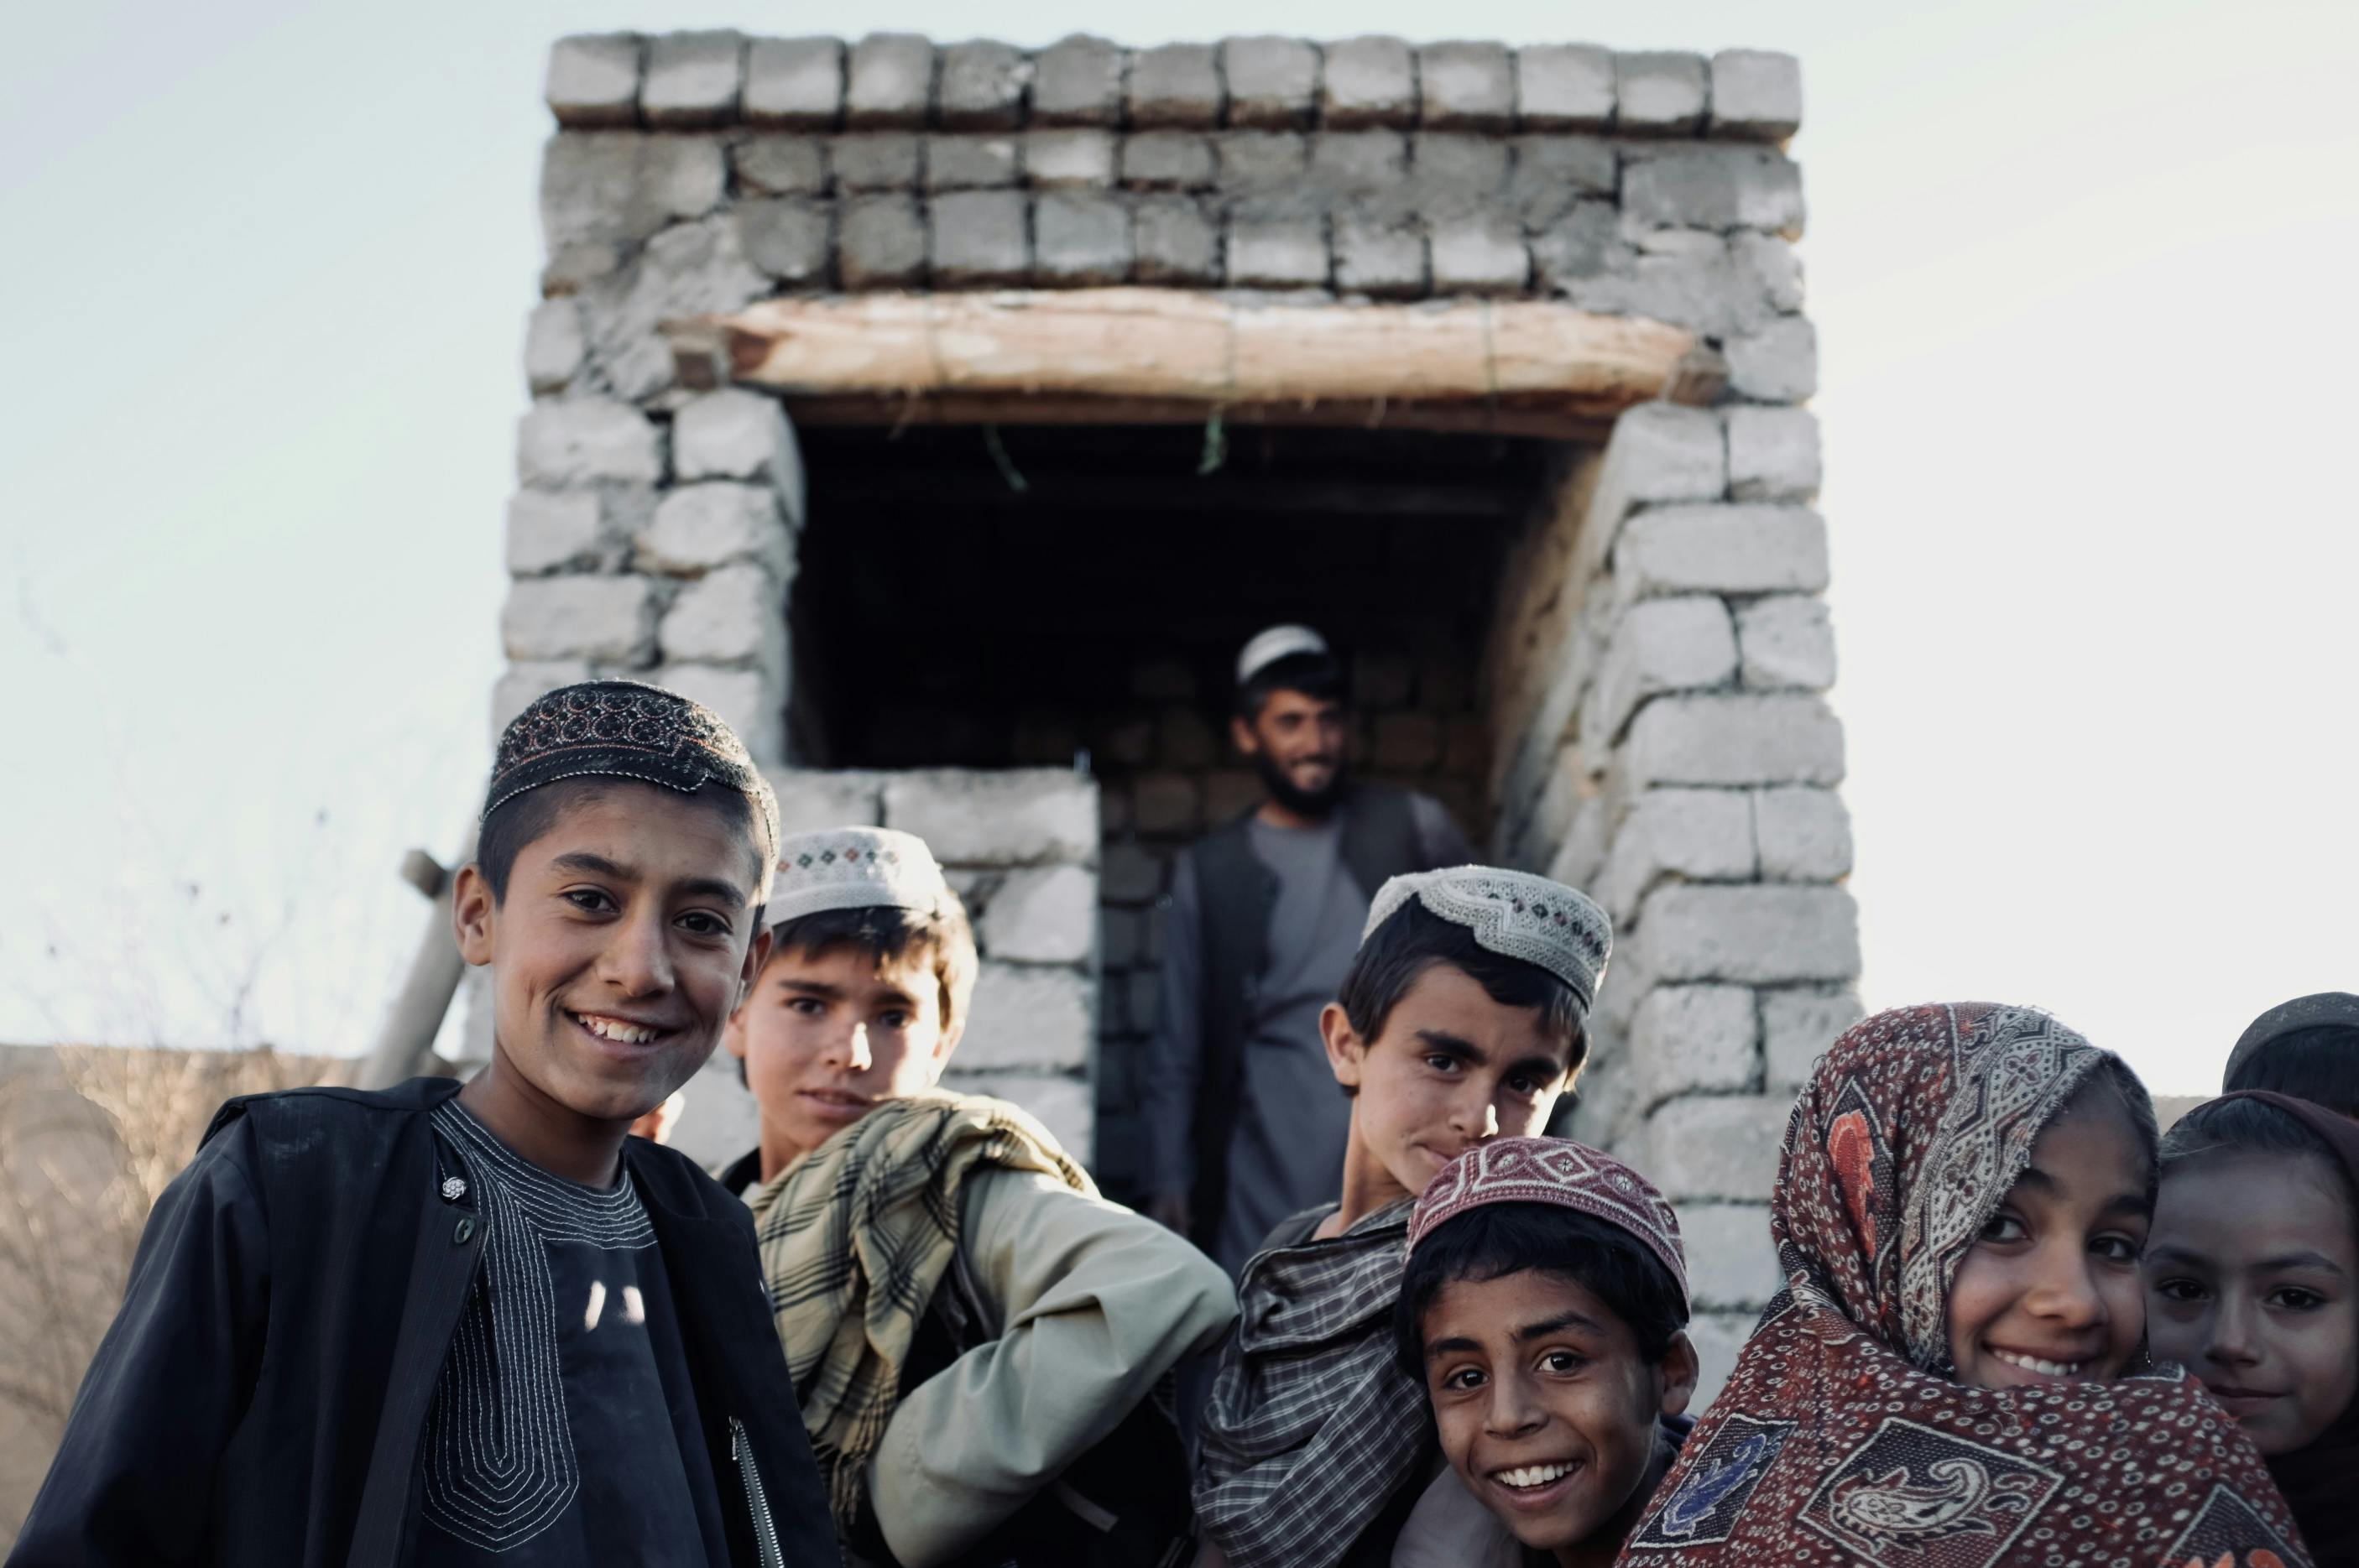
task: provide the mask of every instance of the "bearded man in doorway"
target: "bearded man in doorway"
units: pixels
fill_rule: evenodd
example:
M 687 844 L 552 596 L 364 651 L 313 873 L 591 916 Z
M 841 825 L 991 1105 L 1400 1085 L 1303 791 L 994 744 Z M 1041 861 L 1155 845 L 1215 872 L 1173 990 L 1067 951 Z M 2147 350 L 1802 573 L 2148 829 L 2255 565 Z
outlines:
M 1253 637 L 1238 657 L 1232 739 L 1258 773 L 1266 795 L 1256 807 L 1196 842 L 1180 858 L 1166 910 L 1160 1011 L 1142 1084 L 1149 1214 L 1191 1238 L 1235 1277 L 1280 1221 L 1334 1195 L 1341 1174 L 1350 1109 L 1330 1070 L 1318 1021 L 1349 970 L 1375 891 L 1393 875 L 1472 862 L 1474 853 L 1440 803 L 1420 794 L 1349 777 L 1344 667 L 1318 632 L 1282 624 Z

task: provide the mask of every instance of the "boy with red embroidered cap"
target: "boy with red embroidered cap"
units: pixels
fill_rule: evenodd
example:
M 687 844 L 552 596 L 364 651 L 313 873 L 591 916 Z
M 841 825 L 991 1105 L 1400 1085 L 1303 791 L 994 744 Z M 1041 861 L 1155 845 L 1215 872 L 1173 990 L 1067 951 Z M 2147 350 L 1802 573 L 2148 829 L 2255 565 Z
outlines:
M 833 1562 L 837 1543 L 769 1315 L 748 1217 L 690 1161 L 627 1132 L 701 1065 L 768 949 L 760 917 L 777 837 L 775 801 L 734 734 L 706 708 L 634 682 L 592 682 L 546 695 L 511 723 L 499 744 L 474 860 L 458 873 L 452 914 L 462 956 L 491 969 L 495 1021 L 493 1061 L 468 1085 L 423 1078 L 382 1093 L 324 1087 L 231 1100 L 149 1219 L 120 1314 L 96 1357 L 10 1563 L 513 1565 L 637 1561 L 704 1565 Z
M 1395 1565 L 1512 1561 L 1532 1567 L 1612 1563 L 1677 1454 L 1699 1368 L 1686 1328 L 1690 1308 L 1678 1217 L 1658 1190 L 1633 1169 L 1602 1152 L 1561 1139 L 1504 1138 L 1469 1151 L 1430 1185 L 1413 1210 L 1395 1330 L 1402 1369 L 1426 1388 L 1441 1451 L 1462 1490 L 1435 1487 L 1396 1544 Z M 1486 1511 L 1473 1519 L 1448 1506 L 1461 1493 Z M 1501 1533 L 1521 1550 L 1495 1551 Z
M 761 1111 L 759 1144 L 723 1177 L 751 1204 L 785 1347 L 841 1530 L 857 1562 L 937 1568 L 951 1563 L 1065 1568 L 1162 1563 L 1190 1536 L 1184 1454 L 1156 1390 L 1183 1356 L 1215 1346 L 1235 1314 L 1232 1288 L 1219 1267 L 1158 1223 L 1099 1199 L 1090 1179 L 1034 1119 L 1011 1103 L 934 1088 L 965 1026 L 978 962 L 965 912 L 923 841 L 907 833 L 854 827 L 799 834 L 784 841 L 769 914 L 771 954 L 725 1033 Z
M 1380 889 L 1340 997 L 1321 1018 L 1330 1065 L 1351 1105 L 1341 1196 L 1284 1222 L 1246 1266 L 1240 1289 L 1238 1328 L 1225 1346 L 1203 1424 L 1194 1497 L 1206 1536 L 1234 1568 L 1310 1568 L 1386 1563 L 1404 1519 L 1440 1472 L 1421 1384 L 1397 1364 L 1392 1320 L 1411 1204 L 1430 1181 L 1466 1151 L 1498 1137 L 1537 1134 L 1586 1059 L 1586 1019 L 1607 962 L 1612 932 L 1604 913 L 1576 890 L 1526 872 L 1470 866 L 1394 877 Z

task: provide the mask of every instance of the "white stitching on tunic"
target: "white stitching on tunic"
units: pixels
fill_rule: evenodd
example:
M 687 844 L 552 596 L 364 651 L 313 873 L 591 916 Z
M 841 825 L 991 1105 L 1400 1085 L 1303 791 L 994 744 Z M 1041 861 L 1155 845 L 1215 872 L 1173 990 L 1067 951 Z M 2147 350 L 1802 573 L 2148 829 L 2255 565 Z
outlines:
M 546 1246 L 552 1241 L 582 1242 L 606 1250 L 636 1250 L 655 1245 L 655 1236 L 626 1166 L 613 1189 L 602 1192 L 552 1176 L 510 1153 L 452 1099 L 433 1110 L 434 1126 L 473 1162 L 484 1232 L 481 1267 L 437 1383 L 427 1422 L 423 1510 L 427 1519 L 460 1540 L 492 1553 L 511 1550 L 543 1531 L 563 1513 L 578 1491 L 580 1480 L 565 1405 L 556 1330 L 556 1303 Z

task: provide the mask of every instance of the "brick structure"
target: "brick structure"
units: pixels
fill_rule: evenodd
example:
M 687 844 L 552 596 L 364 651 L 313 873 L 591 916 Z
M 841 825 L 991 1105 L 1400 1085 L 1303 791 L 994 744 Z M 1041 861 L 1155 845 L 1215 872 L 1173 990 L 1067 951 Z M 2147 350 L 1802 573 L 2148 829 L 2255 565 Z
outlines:
M 1440 794 L 1497 856 L 1590 887 L 1620 932 L 1575 1131 L 1636 1157 L 1690 1215 L 1709 1360 L 1773 1288 L 1761 1212 L 1787 1104 L 1812 1055 L 1854 1016 L 1858 955 L 1828 617 L 1811 324 L 1801 312 L 1798 66 L 1784 55 L 1254 38 L 1136 49 L 1081 37 L 1036 51 L 883 34 L 854 41 L 699 34 L 566 38 L 552 52 L 541 209 L 548 256 L 526 341 L 532 407 L 520 424 L 497 720 L 553 684 L 610 671 L 668 682 L 727 713 L 777 773 L 789 825 L 875 822 L 925 833 L 975 903 L 986 968 L 958 1078 L 1032 1104 L 1122 1192 L 1136 1142 L 1131 1069 L 1153 1015 L 1159 897 L 1175 848 L 1255 798 L 1225 741 L 1225 654 L 1262 621 L 1310 619 L 1355 655 L 1362 766 Z M 777 297 L 1114 286 L 1326 302 L 1534 299 L 1679 326 L 1718 351 L 1726 384 L 1706 407 L 1645 402 L 1580 437 L 1245 427 L 1093 428 L 1068 407 L 1052 425 L 843 425 L 763 390 L 686 376 L 665 327 Z M 717 1068 L 689 1124 L 716 1153 L 746 1127 Z

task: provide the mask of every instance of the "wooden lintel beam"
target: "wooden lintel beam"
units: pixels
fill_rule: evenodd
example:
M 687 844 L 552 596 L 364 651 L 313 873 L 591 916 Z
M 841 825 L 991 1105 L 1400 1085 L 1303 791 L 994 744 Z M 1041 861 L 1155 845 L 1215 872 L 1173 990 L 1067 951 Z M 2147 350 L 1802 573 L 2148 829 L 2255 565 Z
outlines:
M 788 395 L 783 402 L 798 425 L 886 427 L 918 425 L 1205 425 L 1216 413 L 1227 425 L 1387 429 L 1523 437 L 1598 444 L 1612 431 L 1612 415 L 1497 404 L 1406 403 L 1339 399 L 1310 404 L 1214 404 L 1190 400 L 1012 395 L 919 394 L 893 395 Z
M 1210 410 L 1298 410 L 1298 422 L 1343 423 L 1355 416 L 1377 424 L 1507 431 L 1510 410 L 1519 424 L 1609 420 L 1630 406 L 1661 397 L 1698 404 L 1716 395 L 1726 373 L 1717 355 L 1690 330 L 1643 318 L 1598 316 L 1554 301 L 1467 299 L 1401 305 L 1253 300 L 1201 291 L 1156 287 L 775 297 L 737 311 L 666 325 L 684 385 L 735 384 L 769 387 L 793 400 L 983 401 L 1001 411 L 1028 406 L 1034 422 L 1110 422 L 1109 406 L 1160 422 L 1203 417 Z

